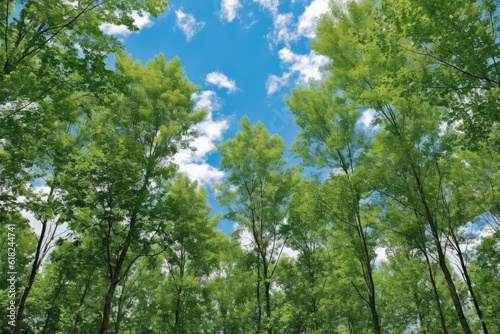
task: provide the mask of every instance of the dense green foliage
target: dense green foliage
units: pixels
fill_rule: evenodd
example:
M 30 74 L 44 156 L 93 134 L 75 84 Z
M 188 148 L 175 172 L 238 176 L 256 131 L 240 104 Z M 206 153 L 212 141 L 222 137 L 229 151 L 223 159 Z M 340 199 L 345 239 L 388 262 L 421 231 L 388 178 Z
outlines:
M 300 130 L 290 151 L 302 164 L 292 166 L 285 160 L 286 146 L 280 136 L 269 134 L 262 123 L 252 125 L 246 117 L 241 120 L 241 131 L 218 147 L 225 180 L 213 188 L 227 218 L 235 222 L 235 233 L 227 237 L 216 229 L 220 216 L 211 216 L 205 189 L 179 172 L 171 158 L 181 149 L 188 149 L 206 112 L 194 108 L 193 94 L 199 89 L 185 77 L 179 60 L 158 56 L 143 65 L 124 53 L 118 40 L 102 33 L 98 26 L 104 22 L 124 24 L 133 30 L 131 10 L 157 15 L 167 6 L 164 0 L 77 1 L 4 1 L 0 6 L 0 266 L 0 307 L 6 311 L 10 303 L 7 254 L 10 233 L 15 225 L 17 286 L 15 318 L 1 315 L 1 333 L 365 333 L 500 333 L 500 42 L 500 4 L 494 0 L 390 0 L 351 2 L 343 7 L 334 6 L 321 18 L 311 49 L 329 58 L 322 80 L 294 89 L 285 100 Z M 106 69 L 105 58 L 114 53 L 115 69 Z M 372 125 L 361 124 L 365 115 L 373 116 Z

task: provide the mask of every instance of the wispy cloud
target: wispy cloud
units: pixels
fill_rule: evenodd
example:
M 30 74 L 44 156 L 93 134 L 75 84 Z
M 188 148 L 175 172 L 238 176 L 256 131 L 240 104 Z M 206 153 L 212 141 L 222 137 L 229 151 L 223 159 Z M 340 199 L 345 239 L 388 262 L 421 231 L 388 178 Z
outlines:
M 254 2 L 259 3 L 261 7 L 269 11 L 274 15 L 277 14 L 278 10 L 279 1 L 277 0 L 254 0 Z
M 291 43 L 303 38 L 314 38 L 317 24 L 321 15 L 329 11 L 329 0 L 313 0 L 304 8 L 304 12 L 297 18 L 291 13 L 278 13 L 278 0 L 254 0 L 254 2 L 258 2 L 262 7 L 271 13 L 273 21 L 273 30 L 266 35 L 271 48 L 281 44 L 290 47 Z M 345 2 L 344 0 L 339 0 L 339 4 Z
M 289 46 L 291 42 L 297 40 L 298 36 L 294 28 L 294 17 L 292 13 L 288 13 L 284 14 L 279 14 L 273 15 L 273 29 L 267 36 L 268 41 L 269 39 L 271 49 L 277 44 L 283 43 L 287 46 Z
M 108 23 L 102 23 L 99 27 L 105 34 L 118 36 L 125 37 L 131 34 L 133 31 L 129 30 L 126 25 L 119 25 Z M 137 11 L 132 11 L 131 16 L 134 21 L 134 25 L 138 31 L 146 27 L 150 27 L 153 25 L 153 21 L 151 20 L 151 16 L 147 13 L 144 14 Z
M 205 119 L 193 128 L 198 132 L 198 137 L 190 144 L 196 151 L 188 150 L 182 150 L 174 156 L 174 162 L 179 166 L 179 170 L 184 173 L 191 179 L 206 185 L 218 182 L 224 177 L 224 173 L 217 168 L 207 163 L 208 156 L 216 150 L 216 142 L 221 140 L 224 132 L 228 127 L 228 120 L 224 119 L 214 120 L 213 111 L 221 109 L 221 104 L 219 99 L 213 91 L 205 91 L 193 94 L 196 103 L 195 108 L 204 108 L 208 111 Z
M 242 6 L 239 0 L 222 0 L 221 3 L 221 7 L 219 15 L 220 19 L 224 21 L 231 22 L 237 17 L 238 13 L 239 10 Z
M 288 84 L 291 74 L 290 72 L 286 72 L 281 76 L 273 75 L 269 75 L 266 84 L 267 95 L 271 95 L 273 94 Z
M 196 21 L 195 17 L 192 14 L 183 12 L 184 10 L 180 9 L 175 11 L 176 17 L 176 24 L 181 30 L 185 35 L 188 42 L 199 32 L 204 28 L 206 22 L 200 21 Z
M 303 84 L 307 83 L 311 79 L 317 80 L 321 79 L 321 67 L 328 63 L 328 58 L 322 55 L 318 55 L 312 51 L 308 54 L 303 55 L 295 53 L 288 48 L 284 48 L 279 51 L 279 56 L 281 63 L 288 67 L 290 72 L 298 74 L 298 79 L 299 83 Z
M 297 28 L 297 34 L 300 36 L 304 36 L 308 38 L 312 38 L 316 37 L 315 32 L 318 20 L 322 14 L 328 12 L 329 8 L 329 0 L 313 0 L 305 9 L 303 14 L 299 18 Z
M 220 72 L 216 71 L 207 74 L 206 79 L 206 83 L 214 85 L 220 88 L 224 88 L 228 89 L 229 93 L 235 92 L 238 88 L 234 80 L 228 78 L 227 76 Z
M 295 77 L 295 83 L 303 85 L 307 84 L 311 80 L 320 80 L 322 77 L 321 68 L 329 62 L 328 58 L 324 56 L 315 54 L 312 50 L 309 54 L 296 54 L 287 47 L 280 49 L 278 54 L 282 66 L 285 70 L 281 76 L 269 74 L 266 86 L 268 96 L 273 94 L 283 87 L 289 84 L 291 79 Z
M 361 126 L 366 129 L 373 128 L 373 122 L 377 117 L 377 113 L 374 109 L 370 108 L 363 112 L 361 116 L 358 120 L 357 123 Z

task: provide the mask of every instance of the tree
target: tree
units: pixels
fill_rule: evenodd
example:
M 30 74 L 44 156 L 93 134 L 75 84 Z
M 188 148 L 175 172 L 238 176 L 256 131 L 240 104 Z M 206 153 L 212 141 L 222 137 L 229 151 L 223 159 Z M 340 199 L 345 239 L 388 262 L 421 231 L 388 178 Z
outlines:
M 133 13 L 157 16 L 166 6 L 166 2 L 161 0 L 145 1 L 126 0 L 117 2 L 94 0 L 69 2 L 61 0 L 45 1 L 5 0 L 0 5 L 0 190 L 1 210 L 14 211 L 20 208 L 31 211 L 42 226 L 29 277 L 18 305 L 15 333 L 19 332 L 24 312 L 25 303 L 33 285 L 39 268 L 45 257 L 47 248 L 53 240 L 56 227 L 59 223 L 56 197 L 59 187 L 56 177 L 65 162 L 63 158 L 71 151 L 68 132 L 75 132 L 74 125 L 80 121 L 89 96 L 101 98 L 99 91 L 105 87 L 109 88 L 113 72 L 106 69 L 105 60 L 109 54 L 119 50 L 121 46 L 115 37 L 104 34 L 100 27 L 104 23 L 124 25 L 133 30 L 138 29 L 134 26 Z M 47 197 L 34 194 L 30 186 L 41 177 L 49 188 Z M 20 195 L 28 200 L 20 204 L 17 200 Z
M 440 169 L 445 166 L 451 150 L 440 138 L 439 129 L 444 109 L 427 99 L 427 84 L 433 80 L 431 76 L 433 65 L 427 58 L 415 58 L 402 47 L 410 43 L 396 34 L 385 24 L 383 12 L 378 11 L 377 5 L 370 2 L 348 4 L 347 13 L 339 10 L 333 12 L 333 17 L 325 16 L 318 28 L 318 40 L 312 45 L 316 51 L 331 58 L 330 76 L 333 83 L 331 91 L 345 99 L 351 108 L 361 110 L 369 108 L 377 114 L 379 123 L 383 125 L 382 130 L 376 137 L 374 156 L 379 158 L 378 175 L 388 177 L 388 182 L 376 190 L 397 200 L 417 214 L 422 224 L 422 228 L 430 231 L 439 266 L 444 276 L 459 321 L 465 333 L 471 333 L 471 328 L 447 259 L 443 243 L 447 236 L 444 231 L 442 210 L 444 205 L 443 195 L 440 191 L 444 181 Z
M 278 285 L 283 292 L 279 304 L 279 309 L 275 312 L 277 321 L 281 324 L 281 332 L 285 333 L 320 332 L 330 332 L 336 330 L 335 323 L 338 319 L 332 315 L 336 313 L 336 307 L 326 307 L 328 300 L 334 300 L 336 296 L 332 292 L 331 286 L 338 284 L 337 278 L 334 272 L 336 267 L 331 258 L 328 240 L 328 217 L 324 203 L 320 183 L 316 180 L 302 180 L 293 188 L 293 195 L 288 214 L 288 222 L 290 236 L 287 243 L 290 248 L 297 252 L 297 258 L 285 258 L 280 261 L 277 277 Z
M 492 235 L 484 237 L 481 243 L 477 246 L 473 263 L 471 276 L 476 284 L 475 288 L 478 293 L 480 300 L 485 304 L 484 311 L 485 322 L 488 323 L 489 329 L 493 332 L 500 330 L 500 322 L 496 315 L 499 311 L 500 294 L 498 293 L 500 284 L 500 273 L 499 266 L 500 260 L 499 253 L 499 233 L 495 231 Z
M 238 239 L 220 235 L 214 241 L 223 251 L 219 252 L 218 265 L 212 272 L 207 282 L 211 311 L 213 322 L 213 332 L 218 332 L 226 334 L 250 333 L 254 330 L 255 326 L 254 316 L 255 312 L 255 290 L 254 285 L 257 277 L 253 271 L 255 261 L 255 257 L 252 253 L 247 253 L 242 249 Z
M 167 4 L 165 0 L 149 0 L 145 1 L 129 0 L 112 1 L 98 0 L 87 0 L 70 2 L 62 0 L 39 1 L 31 0 L 5 0 L 0 5 L 0 154 L 3 159 L 0 163 L 1 197 L 17 196 L 26 180 L 32 181 L 24 171 L 30 171 L 34 159 L 38 158 L 38 150 L 43 143 L 38 143 L 55 121 L 65 120 L 75 110 L 64 108 L 66 102 L 80 103 L 83 96 L 98 96 L 102 98 L 102 92 L 109 91 L 112 85 L 108 85 L 113 72 L 106 69 L 105 61 L 108 55 L 119 50 L 122 46 L 115 37 L 107 35 L 99 28 L 104 23 L 124 25 L 131 30 L 136 30 L 133 17 L 135 14 L 156 16 L 164 10 Z M 63 108 L 46 108 L 47 105 L 56 105 Z
M 106 285 L 105 268 L 94 260 L 99 257 L 98 249 L 91 238 L 82 237 L 73 239 L 57 239 L 56 248 L 49 254 L 49 262 L 45 265 L 44 269 L 27 301 L 29 311 L 23 321 L 33 332 L 42 333 L 48 333 L 69 332 L 74 333 L 95 332 L 99 331 L 101 296 L 106 292 Z
M 168 326 L 173 333 L 181 333 L 200 332 L 205 324 L 201 320 L 205 315 L 206 310 L 203 305 L 207 298 L 206 288 L 202 278 L 209 275 L 216 264 L 216 245 L 212 244 L 212 240 L 215 236 L 214 229 L 217 223 L 217 219 L 210 218 L 206 191 L 199 188 L 197 182 L 192 182 L 185 176 L 180 176 L 168 187 L 169 191 L 157 209 L 168 214 L 169 220 L 173 225 L 167 237 L 166 247 L 163 254 L 164 258 L 163 268 L 167 275 L 162 293 L 162 297 L 166 305 L 162 315 L 162 322 Z M 200 319 L 199 327 L 188 319 Z
M 151 244 L 158 243 L 165 231 L 163 217 L 154 216 L 155 205 L 167 189 L 166 182 L 176 167 L 168 161 L 181 147 L 186 148 L 190 137 L 194 134 L 192 126 L 203 119 L 204 111 L 193 111 L 194 103 L 191 96 L 197 90 L 183 75 L 178 59 L 167 62 L 163 56 L 158 56 L 143 66 L 126 55 L 118 55 L 116 62 L 116 71 L 122 83 L 123 93 L 111 96 L 107 106 L 97 107 L 84 129 L 88 142 L 80 154 L 74 154 L 71 158 L 71 166 L 66 169 L 63 176 L 67 193 L 65 199 L 69 205 L 78 208 L 69 226 L 77 232 L 96 239 L 96 243 L 101 245 L 101 260 L 108 272 L 108 290 L 103 303 L 101 334 L 108 331 L 114 294 L 117 286 L 137 259 L 151 253 Z
M 40 226 L 40 234 L 35 234 L 36 242 L 36 247 L 31 264 L 28 279 L 24 286 L 18 306 L 14 332 L 18 332 L 22 324 L 26 302 L 33 287 L 40 268 L 54 244 L 55 238 L 64 229 L 60 226 L 66 221 L 65 208 L 61 194 L 62 190 L 59 177 L 68 162 L 65 157 L 79 149 L 77 116 L 80 111 L 67 112 L 67 120 L 58 121 L 53 119 L 53 123 L 50 129 L 43 129 L 43 135 L 38 141 L 37 156 L 34 161 L 36 165 L 28 174 L 32 179 L 32 186 L 24 186 L 22 193 L 26 199 L 14 205 L 27 211 L 33 215 L 34 219 L 33 225 Z M 58 103 L 46 103 L 45 107 L 50 109 L 59 107 Z M 69 103 L 64 107 L 71 110 L 75 104 Z M 42 186 L 35 186 L 35 182 L 40 182 Z M 68 110 L 61 107 L 61 110 Z
M 388 332 L 404 332 L 415 328 L 418 333 L 447 333 L 459 331 L 459 324 L 452 322 L 453 316 L 453 307 L 448 299 L 441 298 L 445 295 L 446 286 L 441 276 L 428 276 L 422 274 L 428 272 L 428 265 L 420 252 L 413 250 L 400 248 L 400 249 L 387 250 L 389 256 L 387 261 L 382 262 L 376 276 L 381 290 L 380 298 L 381 311 L 384 316 L 384 330 Z M 432 273 L 440 270 L 433 262 L 431 267 Z M 436 297 L 439 303 L 436 304 Z
M 7 212 L 0 210 L 0 221 L 3 221 L 0 225 L 0 245 L 2 252 L 0 264 L 0 291 L 1 295 L 0 300 L 0 306 L 6 311 L 4 316 L 0 323 L 0 330 L 6 333 L 12 331 L 12 323 L 15 322 L 15 313 L 9 309 L 11 300 L 14 300 L 17 306 L 21 298 L 21 294 L 17 293 L 17 287 L 26 284 L 29 278 L 31 257 L 36 247 L 36 243 L 31 230 L 27 219 L 23 217 L 21 213 L 15 211 Z M 11 272 L 15 272 L 15 281 L 11 279 Z M 14 258 L 14 263 L 10 262 Z
M 431 78 L 425 85 L 429 97 L 438 105 L 449 108 L 448 122 L 458 122 L 467 135 L 462 138 L 462 145 L 475 149 L 483 142 L 488 141 L 489 134 L 498 131 L 500 82 L 500 60 L 498 56 L 500 49 L 500 44 L 497 37 L 500 30 L 499 2 L 494 0 L 480 1 L 443 1 L 436 3 L 419 0 L 388 0 L 380 2 L 380 9 L 384 16 L 386 31 L 404 37 L 410 43 L 401 43 L 397 46 L 408 52 L 409 56 L 432 63 Z M 491 143 L 492 147 L 498 147 L 498 141 Z
M 248 233 L 250 251 L 255 254 L 255 266 L 257 270 L 256 303 L 256 332 L 261 333 L 262 325 L 269 334 L 273 333 L 272 314 L 271 287 L 277 266 L 288 237 L 284 230 L 286 226 L 285 222 L 287 210 L 295 177 L 292 171 L 285 169 L 285 161 L 283 157 L 285 146 L 281 138 L 276 135 L 270 137 L 262 123 L 251 125 L 248 118 L 244 117 L 241 122 L 243 130 L 237 134 L 235 138 L 227 141 L 219 146 L 221 156 L 220 167 L 229 174 L 225 182 L 217 187 L 219 202 L 229 210 L 228 217 L 240 224 L 240 233 Z
M 375 232 L 369 206 L 362 203 L 367 201 L 369 186 L 365 170 L 360 163 L 370 145 L 368 138 L 355 128 L 360 114 L 357 109 L 351 105 L 349 101 L 336 92 L 337 78 L 332 76 L 331 80 L 316 84 L 312 84 L 310 89 L 296 89 L 287 101 L 288 106 L 295 117 L 295 121 L 303 129 L 296 138 L 295 151 L 304 159 L 306 164 L 315 165 L 319 168 L 325 168 L 329 176 L 325 184 L 323 201 L 327 203 L 325 211 L 328 221 L 332 223 L 332 228 L 340 239 L 345 238 L 350 241 L 352 254 L 359 263 L 364 283 L 363 292 L 356 285 L 356 290 L 361 298 L 368 304 L 371 314 L 374 333 L 380 333 L 380 321 L 376 304 L 376 294 L 373 276 L 373 269 Z

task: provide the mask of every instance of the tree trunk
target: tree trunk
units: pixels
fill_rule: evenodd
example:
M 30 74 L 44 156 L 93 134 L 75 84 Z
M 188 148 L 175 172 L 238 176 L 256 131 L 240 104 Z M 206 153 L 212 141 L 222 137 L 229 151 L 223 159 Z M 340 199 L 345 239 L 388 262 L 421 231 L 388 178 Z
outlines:
M 42 246 L 45 236 L 47 228 L 47 219 L 42 224 L 42 228 L 37 246 L 30 273 L 29 278 L 22 295 L 19 304 L 16 316 L 14 329 L 13 330 L 13 334 L 19 334 L 21 329 L 21 325 L 23 318 L 26 300 L 31 290 L 40 265 L 41 260 L 42 256 Z
M 51 301 L 51 305 L 52 305 L 47 312 L 46 316 L 42 330 L 41 334 L 47 333 L 47 331 L 49 327 L 51 318 L 52 318 L 53 312 L 56 308 L 57 305 L 56 302 L 59 296 L 59 295 L 63 288 L 63 285 L 61 281 L 57 286 L 55 294 L 52 299 Z
M 107 259 L 108 263 L 109 281 L 108 291 L 105 298 L 103 308 L 103 314 L 101 323 L 100 334 L 104 334 L 108 333 L 109 323 L 114 295 L 117 285 L 130 268 L 134 261 L 132 261 L 126 269 L 124 273 L 121 272 L 131 243 L 131 241 L 135 234 L 135 230 L 137 219 L 137 212 L 133 212 L 131 215 L 129 230 L 120 252 L 114 266 L 111 262 L 111 258 L 109 254 Z M 110 234 L 106 235 L 108 239 L 103 241 L 107 247 L 104 247 L 109 250 L 110 239 L 111 235 Z M 112 225 L 112 222 L 108 223 Z
M 73 326 L 73 333 L 78 333 L 77 329 L 79 324 L 81 320 L 81 316 L 82 308 L 84 304 L 86 297 L 91 285 L 92 275 L 90 275 L 85 282 L 84 290 L 81 297 L 80 298 L 79 305 L 75 319 Z
M 45 219 L 42 223 L 42 227 L 31 269 L 31 270 L 27 284 L 23 292 L 19 305 L 16 316 L 14 329 L 13 330 L 13 334 L 19 334 L 21 329 L 21 325 L 23 318 L 26 300 L 31 290 L 33 285 L 39 268 L 41 264 L 43 258 L 46 253 L 47 249 L 43 250 L 42 249 L 43 244 L 46 237 L 47 229 L 48 219 Z M 52 202 L 52 198 L 54 191 L 55 185 L 54 180 L 50 187 L 50 191 L 47 198 L 47 204 Z M 54 170 L 54 179 L 57 174 Z
M 428 255 L 425 248 L 424 255 L 429 273 L 429 279 L 430 279 L 433 290 L 434 295 L 440 319 L 441 326 L 443 331 L 443 334 L 448 334 L 448 332 L 447 327 L 441 302 L 438 289 L 437 290 L 437 285 L 435 280 L 435 276 L 433 271 L 431 265 Z
M 360 216 L 359 211 L 359 204 L 356 204 L 356 229 L 362 245 L 363 258 L 362 261 L 364 269 L 363 270 L 364 279 L 368 289 L 368 302 L 372 317 L 372 321 L 375 334 L 381 334 L 380 318 L 377 311 L 376 302 L 376 294 L 372 270 L 371 258 L 370 256 L 366 238 Z M 360 198 L 357 198 L 357 203 L 359 203 Z
M 433 293 L 437 308 L 443 333 L 444 334 L 448 334 L 448 332 L 443 310 L 441 300 L 437 286 L 434 271 L 433 271 L 427 248 L 426 240 L 425 231 L 423 226 L 419 225 L 419 232 L 422 244 L 417 243 L 418 247 L 422 252 L 424 256 L 426 265 L 428 270 L 429 278 L 432 287 Z M 415 213 L 418 220 L 418 214 Z
M 414 291 L 413 296 L 415 301 L 417 314 L 418 318 L 419 324 L 417 331 L 418 334 L 427 334 L 427 332 L 425 330 L 421 332 L 420 329 L 423 326 L 424 326 L 425 329 L 425 325 L 423 325 L 425 323 L 424 317 L 422 314 L 420 306 L 421 303 L 420 302 L 418 294 L 415 292 Z
M 482 311 L 480 307 L 479 302 L 476 296 L 472 285 L 472 281 L 469 275 L 466 263 L 462 252 L 460 249 L 460 244 L 455 234 L 452 230 L 450 234 L 459 258 L 461 270 L 469 292 L 474 306 L 482 327 L 484 334 L 489 334 L 489 333 Z
M 114 277 L 110 279 L 110 280 L 108 288 L 108 291 L 105 298 L 103 308 L 103 314 L 101 323 L 100 334 L 104 334 L 108 333 L 109 323 L 112 306 L 112 302 L 114 297 L 114 295 L 118 281 L 115 277 Z
M 264 284 L 265 288 L 266 309 L 266 325 L 268 334 L 272 334 L 273 333 L 272 329 L 271 314 L 271 304 L 270 289 L 271 283 L 270 283 L 267 278 Z
M 126 281 L 124 278 L 122 286 L 122 290 L 118 301 L 118 309 L 116 313 L 114 328 L 114 334 L 118 334 L 123 317 L 123 310 L 126 297 L 125 293 L 125 289 Z
M 256 289 L 257 309 L 257 333 L 259 334 L 261 333 L 262 317 L 261 299 L 260 294 L 260 289 L 262 277 L 261 279 L 260 256 L 260 254 L 258 254 L 259 264 L 258 262 L 257 269 L 257 285 Z
M 182 297 L 182 292 L 183 290 L 181 285 L 177 286 L 176 306 L 175 311 L 175 321 L 174 326 L 176 329 L 180 327 L 181 325 L 181 317 Z
M 440 241 L 438 228 L 436 222 L 435 222 L 427 201 L 421 180 L 414 166 L 412 166 L 412 172 L 420 199 L 421 203 L 424 208 L 424 215 L 429 224 L 436 249 L 438 257 L 438 263 L 444 275 L 446 283 L 448 287 L 456 312 L 458 318 L 464 333 L 468 334 L 472 333 L 463 310 L 455 285 L 452 278 L 451 273 L 446 262 L 446 257 Z

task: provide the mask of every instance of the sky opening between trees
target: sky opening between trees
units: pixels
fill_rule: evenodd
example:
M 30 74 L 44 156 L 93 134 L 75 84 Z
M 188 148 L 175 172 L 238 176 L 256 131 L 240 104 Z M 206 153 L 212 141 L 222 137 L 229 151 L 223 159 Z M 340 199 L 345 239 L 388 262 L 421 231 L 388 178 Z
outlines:
M 49 0 L 4 0 L 0 5 L 0 331 L 4 333 L 275 333 L 500 333 L 500 3 L 495 0 L 412 0 L 350 1 L 298 0 L 282 3 L 277 0 L 227 0 L 198 3 L 157 0 Z

